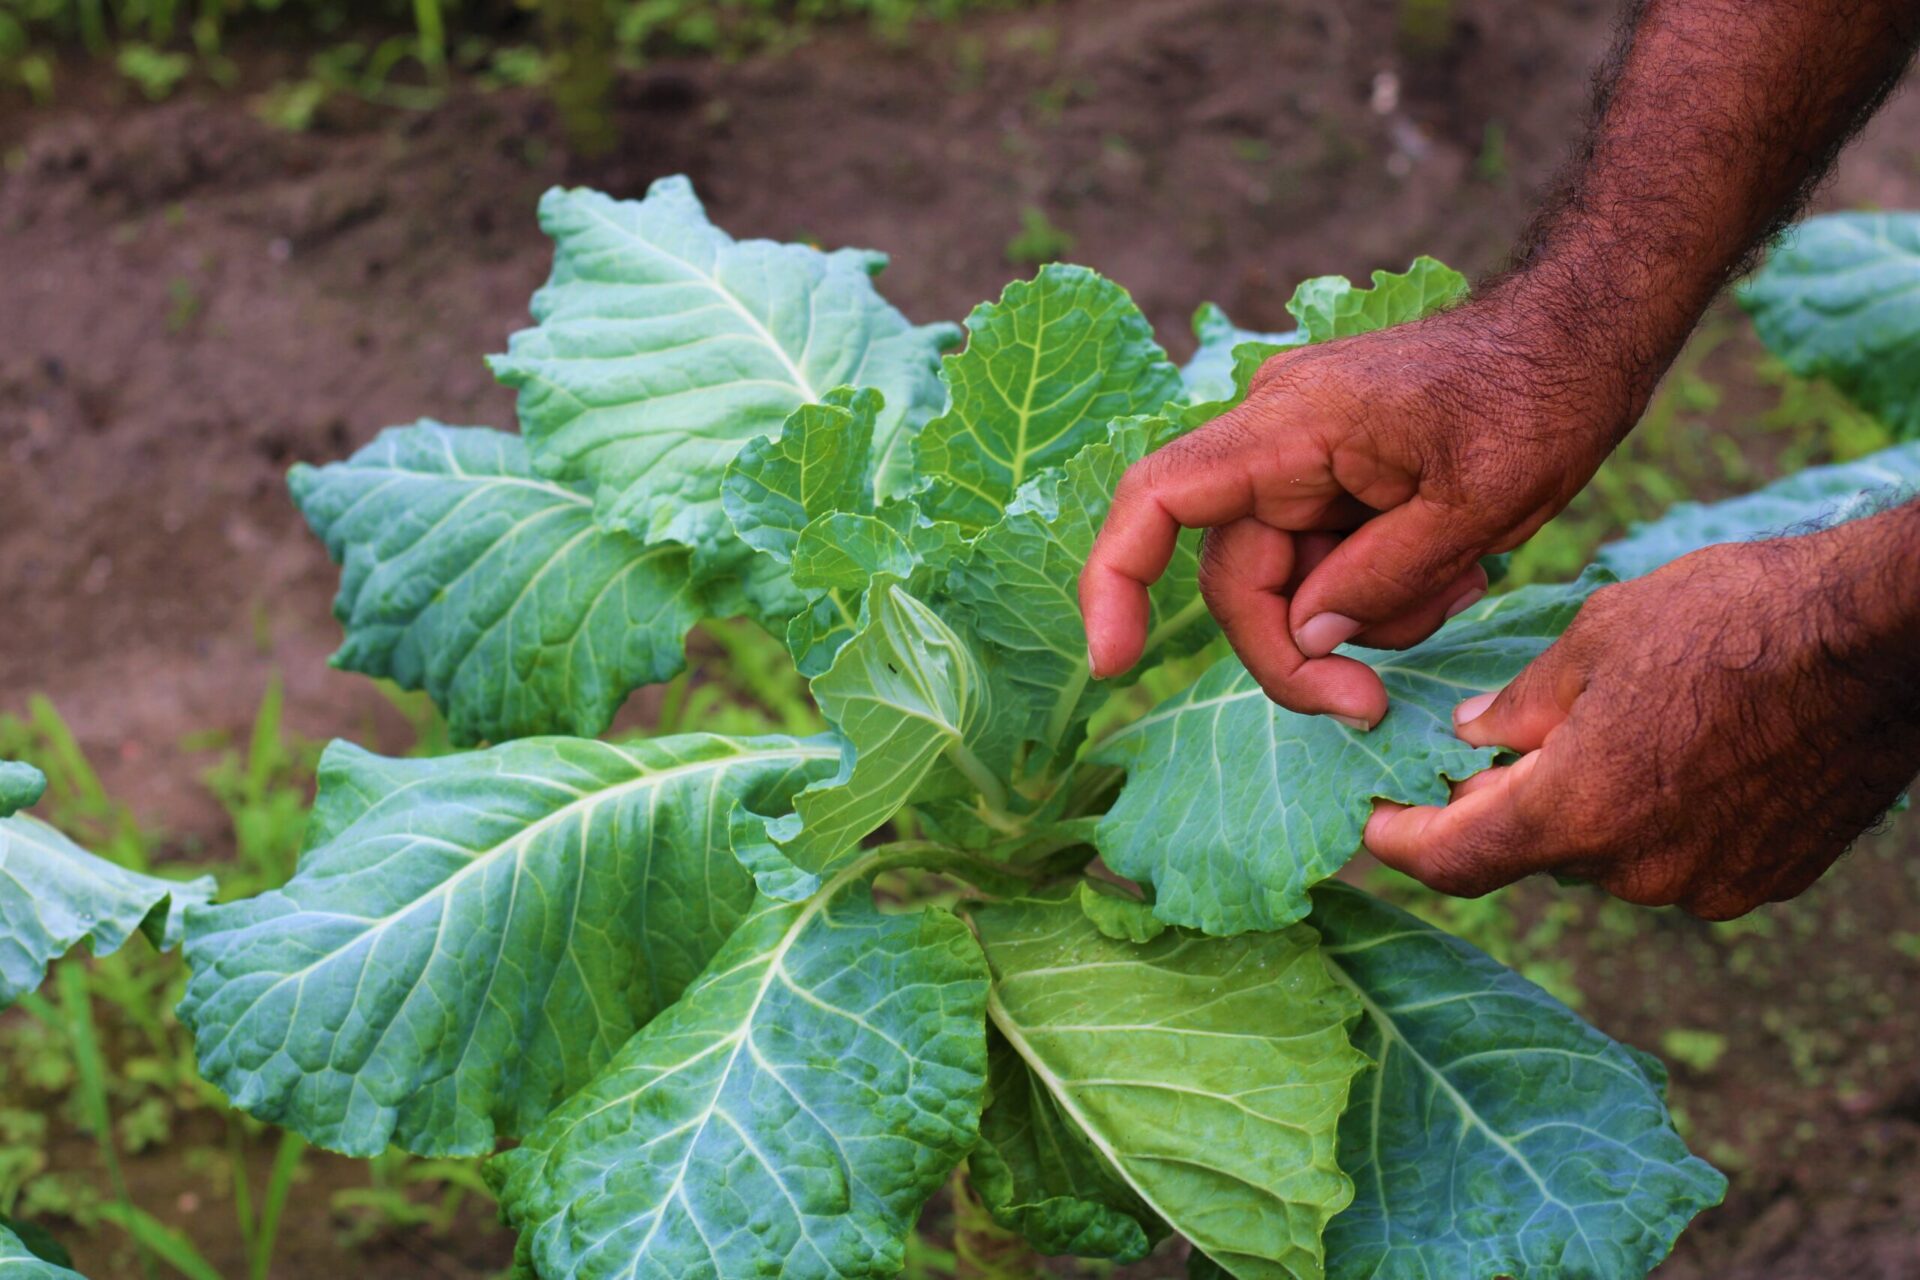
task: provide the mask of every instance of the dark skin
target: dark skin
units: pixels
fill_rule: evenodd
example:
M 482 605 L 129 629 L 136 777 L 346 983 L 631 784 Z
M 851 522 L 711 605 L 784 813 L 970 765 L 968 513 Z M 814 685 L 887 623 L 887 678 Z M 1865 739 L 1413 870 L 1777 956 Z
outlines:
M 1896 83 L 1920 38 L 1917 0 L 1652 0 L 1634 9 L 1605 68 L 1587 141 L 1506 274 L 1481 287 L 1471 303 L 1412 325 L 1281 354 L 1261 368 L 1245 404 L 1143 460 L 1127 473 L 1079 584 L 1095 675 L 1114 675 L 1138 661 L 1147 626 L 1146 586 L 1163 573 L 1181 527 L 1206 527 L 1201 590 L 1240 658 L 1276 703 L 1367 729 L 1387 712 L 1385 688 L 1365 664 L 1332 652 L 1345 641 L 1392 648 L 1417 643 L 1485 590 L 1480 557 L 1517 546 L 1568 503 L 1627 432 L 1707 304 L 1794 209 L 1843 143 Z M 1502 692 L 1465 702 L 1455 716 L 1463 739 L 1525 754 L 1462 785 L 1446 807 L 1377 806 L 1365 839 L 1377 857 L 1444 891 L 1476 895 L 1543 869 L 1584 876 L 1626 899 L 1725 919 L 1810 885 L 1920 770 L 1920 503 L 1815 535 L 1709 549 L 1593 597 L 1564 637 Z

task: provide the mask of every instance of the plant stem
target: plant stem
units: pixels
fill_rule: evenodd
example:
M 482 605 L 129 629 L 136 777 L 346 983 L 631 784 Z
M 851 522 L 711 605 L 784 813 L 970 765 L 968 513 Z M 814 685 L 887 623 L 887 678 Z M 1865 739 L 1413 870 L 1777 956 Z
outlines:
M 984 797 L 988 813 L 1005 820 L 1011 825 L 1008 829 L 1016 829 L 1019 821 L 1007 813 L 1008 797 L 1002 782 L 957 738 L 946 750 L 946 755 Z M 1001 826 L 987 814 L 983 814 L 991 825 Z
M 1142 652 L 1149 653 L 1183 631 L 1198 617 L 1206 612 L 1205 599 L 1197 595 L 1150 632 Z

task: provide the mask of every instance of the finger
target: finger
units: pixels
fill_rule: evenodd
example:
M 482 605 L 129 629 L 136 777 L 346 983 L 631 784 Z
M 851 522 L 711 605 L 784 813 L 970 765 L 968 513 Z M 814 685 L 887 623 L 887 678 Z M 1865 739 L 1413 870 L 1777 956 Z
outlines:
M 1368 729 L 1385 715 L 1388 697 L 1377 675 L 1363 663 L 1343 657 L 1307 661 L 1293 644 L 1287 628 L 1286 588 L 1295 571 L 1295 536 L 1247 518 L 1209 531 L 1202 549 L 1199 579 L 1202 595 L 1240 660 L 1272 700 L 1302 714 L 1331 714 L 1354 729 Z
M 1465 700 L 1454 709 L 1457 736 L 1474 746 L 1499 746 L 1518 751 L 1535 751 L 1544 745 L 1549 734 L 1565 721 L 1587 684 L 1589 669 L 1580 640 L 1571 632 L 1552 645 L 1524 669 L 1504 689 Z
M 1352 637 L 1352 642 L 1376 649 L 1403 649 L 1419 643 L 1434 634 L 1444 622 L 1484 597 L 1488 583 L 1486 570 L 1476 561 L 1468 570 L 1457 577 L 1441 590 L 1397 617 L 1364 629 Z
M 1343 535 L 1338 533 L 1320 532 L 1293 533 L 1294 563 L 1292 574 L 1282 594 L 1291 598 L 1305 578 L 1337 546 Z
M 1291 624 L 1301 651 L 1311 657 L 1323 656 L 1368 627 L 1379 626 L 1411 612 L 1467 573 L 1482 553 L 1484 539 L 1475 525 L 1456 513 L 1417 496 L 1361 525 L 1340 544 L 1302 585 L 1291 607 Z M 1440 614 L 1454 602 L 1442 602 Z
M 1273 505 L 1285 518 L 1272 521 L 1287 527 L 1344 528 L 1360 523 L 1371 511 L 1337 489 L 1308 432 L 1277 428 L 1253 407 L 1245 406 L 1170 443 L 1127 469 L 1079 580 L 1079 598 L 1089 642 L 1089 656 L 1095 676 L 1117 675 L 1139 660 L 1150 618 L 1147 588 L 1166 571 L 1182 527 L 1216 527 L 1256 513 L 1262 492 L 1282 495 Z
M 1497 768 L 1490 768 L 1451 785 L 1450 790 L 1451 799 L 1457 801 L 1491 785 L 1500 785 L 1501 770 Z
M 1489 779 L 1446 806 L 1405 807 L 1384 802 L 1377 804 L 1365 830 L 1365 845 L 1380 861 L 1441 892 L 1462 896 L 1478 896 L 1559 864 L 1544 835 L 1524 814 L 1522 792 L 1534 785 L 1541 753 L 1532 753 L 1511 766 L 1487 771 L 1479 777 Z

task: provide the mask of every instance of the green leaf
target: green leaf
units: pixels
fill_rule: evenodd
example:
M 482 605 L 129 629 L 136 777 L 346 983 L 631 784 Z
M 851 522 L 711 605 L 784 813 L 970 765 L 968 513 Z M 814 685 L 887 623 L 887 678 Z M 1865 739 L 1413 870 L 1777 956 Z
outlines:
M 774 635 L 794 614 L 806 607 L 807 597 L 792 581 L 789 566 L 735 538 L 725 540 L 695 555 L 694 573 L 706 618 L 748 617 Z
M 1353 1078 L 1366 1064 L 1347 1039 L 1359 1003 L 1333 981 L 1319 955 L 1316 935 L 1304 927 L 1225 940 L 1172 930 L 1143 946 L 1107 937 L 1085 916 L 1075 896 L 980 907 L 973 914 L 994 978 L 987 1014 L 1064 1117 L 1132 1195 L 1240 1280 L 1307 1279 L 1322 1275 L 1321 1235 L 1329 1219 L 1348 1204 L 1354 1189 L 1335 1161 L 1337 1128 Z M 1124 1213 L 1127 1206 L 1083 1178 L 1040 1185 Z
M 981 535 L 949 584 L 950 595 L 969 612 L 978 635 L 1005 652 L 1007 680 L 1020 695 L 1019 731 L 1023 737 L 1070 756 L 1089 717 L 1126 680 L 1089 682 L 1085 634 L 1077 598 L 1077 582 L 1123 472 L 1155 445 L 1153 420 L 1130 420 L 1115 424 L 1111 440 L 1086 446 L 1062 468 L 1046 471 L 1022 487 L 1002 519 Z M 1166 659 L 1197 650 L 1217 633 L 1197 587 L 1197 531 L 1181 538 L 1172 564 L 1150 591 L 1151 625 L 1144 657 L 1133 669 L 1134 678 Z
M 679 546 L 650 546 L 594 525 L 589 498 L 572 485 L 542 479 L 533 471 L 521 438 L 484 429 L 423 423 L 387 430 L 348 460 L 316 469 L 297 465 L 289 477 L 295 502 L 344 572 L 334 609 L 347 634 L 332 664 L 429 692 L 461 743 L 565 730 L 586 737 L 601 732 L 633 688 L 670 677 L 684 667 L 684 636 L 704 610 L 689 582 L 689 554 Z
M 1153 915 L 1152 905 L 1101 881 L 1086 878 L 1078 884 L 1077 898 L 1082 911 L 1101 933 L 1110 938 L 1137 943 L 1151 942 L 1170 927 Z
M 1225 657 L 1193 685 L 1100 743 L 1090 759 L 1128 768 L 1127 784 L 1097 830 L 1097 843 L 1108 864 L 1121 875 L 1154 885 L 1158 918 L 1220 935 L 1283 927 L 1307 914 L 1307 887 L 1334 873 L 1356 851 L 1375 797 L 1410 804 L 1445 803 L 1449 783 L 1487 768 L 1494 750 L 1467 746 L 1454 735 L 1452 709 L 1460 700 L 1503 685 L 1564 630 L 1587 595 L 1611 577 L 1596 573 L 1571 586 L 1533 586 L 1480 603 L 1422 644 L 1398 653 L 1351 648 L 1344 651 L 1372 664 L 1388 690 L 1390 710 L 1371 732 L 1354 731 L 1327 717 L 1298 715 L 1273 704 L 1235 658 Z
M 794 550 L 794 580 L 801 588 L 862 593 L 876 577 L 884 575 L 903 581 L 913 574 L 917 566 L 913 550 L 901 535 L 876 516 L 833 512 L 813 522 L 803 530 Z
M 1244 344 L 1253 343 L 1273 351 L 1303 344 L 1309 339 L 1298 330 L 1276 333 L 1243 330 L 1235 326 L 1220 307 L 1207 302 L 1197 310 L 1193 318 L 1193 330 L 1198 342 L 1195 354 L 1180 371 L 1188 400 L 1196 404 L 1233 399 L 1238 388 L 1235 376 L 1235 350 Z
M 1920 440 L 1897 445 L 1856 461 L 1800 471 L 1751 494 L 1711 504 L 1680 502 L 1652 522 L 1637 525 L 1623 538 L 1600 549 L 1595 562 L 1622 578 L 1637 577 L 1687 553 L 1713 543 L 1742 541 L 1827 527 L 1874 513 L 1911 498 L 1920 486 Z
M 783 813 L 798 787 L 836 767 L 839 749 L 827 739 L 732 738 L 698 734 L 618 745 L 571 739 L 531 739 L 469 754 L 430 759 L 386 759 L 338 742 L 322 758 L 318 796 L 299 873 L 280 890 L 192 915 L 187 953 L 194 972 L 179 1014 L 195 1035 L 202 1073 L 243 1109 L 348 1155 L 377 1156 L 391 1140 L 421 1155 L 474 1154 L 490 1150 L 498 1133 L 521 1134 L 603 1067 L 630 1035 L 679 995 L 740 921 L 752 898 L 752 879 L 734 857 L 740 811 Z
M 842 387 L 828 393 L 824 403 L 802 406 L 786 420 L 777 438 L 760 437 L 748 442 L 728 466 L 723 483 L 725 510 L 741 540 L 785 563 L 791 563 L 800 533 L 812 521 L 833 512 L 871 513 L 875 502 L 871 469 L 874 425 L 882 406 L 879 392 Z
M 1315 889 L 1312 925 L 1322 933 L 1327 962 L 1366 1007 L 1354 1043 L 1375 1062 L 1354 1086 L 1354 1104 L 1340 1124 L 1340 1161 L 1357 1186 L 1353 1205 L 1333 1220 L 1326 1237 L 1330 1280 L 1427 1280 L 1431 1277 L 1553 1276 L 1568 1280 L 1638 1280 L 1666 1256 L 1689 1219 L 1724 1197 L 1726 1179 L 1687 1151 L 1664 1104 L 1664 1070 L 1588 1025 L 1540 989 L 1463 942 L 1348 886 L 1329 884 Z
M 998 789 L 994 772 L 975 754 L 974 745 L 984 735 L 994 711 L 986 675 L 966 641 L 929 608 L 893 582 L 883 579 L 869 592 L 867 613 L 857 635 L 840 649 L 830 669 L 811 683 L 815 700 L 848 744 L 838 775 L 811 785 L 795 799 L 796 812 L 769 828 L 796 864 L 807 871 L 822 872 L 915 798 Z
M 1194 319 L 1202 344 L 1189 368 L 1189 404 L 1174 415 L 1181 426 L 1192 429 L 1242 403 L 1259 368 L 1271 357 L 1294 347 L 1351 336 L 1414 320 L 1455 304 L 1467 296 L 1467 278 L 1429 257 L 1420 257 L 1402 274 L 1375 271 L 1372 288 L 1358 288 L 1343 276 L 1316 277 L 1300 284 L 1286 306 L 1301 326 L 1290 333 L 1256 333 L 1234 329 L 1217 307 L 1203 306 Z
M 910 430 L 938 407 L 937 355 L 957 336 L 951 325 L 912 326 L 875 291 L 870 275 L 885 259 L 859 251 L 824 253 L 806 246 L 735 240 L 711 224 L 685 177 L 657 180 L 642 201 L 617 201 L 593 191 L 553 189 L 540 201 L 541 226 L 556 243 L 553 273 L 532 302 L 536 328 L 519 332 L 491 365 L 501 381 L 519 391 L 519 415 L 541 472 L 591 482 L 601 522 L 645 538 L 707 546 L 727 535 L 719 494 L 724 468 L 747 440 L 776 433 L 793 411 L 844 385 L 872 386 L 885 397 L 873 434 L 883 477 L 902 479 Z
M 41 1226 L 33 1222 L 16 1222 L 0 1212 L 0 1275 L 9 1280 L 51 1280 L 73 1276 L 73 1256 Z M 35 1270 L 32 1262 L 36 1260 L 53 1265 L 47 1270 Z
M 1112 418 L 1158 411 L 1181 393 L 1180 377 L 1153 339 L 1150 326 L 1123 288 L 1085 268 L 1058 264 L 1044 267 L 1033 280 L 1010 283 L 998 302 L 977 307 L 967 320 L 968 346 L 946 360 L 944 374 L 951 393 L 950 406 L 921 432 L 917 455 L 919 473 L 931 479 L 923 505 L 933 518 L 955 521 L 972 533 L 995 523 L 1022 484 L 1047 467 L 1063 464 L 1085 445 L 1102 439 Z
M 1307 342 L 1316 343 L 1372 331 L 1411 321 L 1456 304 L 1468 295 L 1467 278 L 1429 256 L 1417 257 L 1405 273 L 1372 272 L 1372 288 L 1357 287 L 1343 276 L 1321 276 L 1301 283 L 1287 305 Z
M 96 957 L 113 953 L 138 929 L 157 947 L 165 950 L 180 942 L 185 908 L 207 901 L 216 887 L 211 876 L 181 882 L 135 873 L 88 852 L 54 828 L 22 813 L 0 819 L 0 1010 L 40 985 L 49 963 L 85 940 Z
M 44 774 L 32 765 L 22 762 L 0 760 L 0 820 L 9 817 L 18 811 L 38 803 L 46 790 L 47 780 Z
M 968 1158 L 969 1179 L 996 1223 L 1017 1232 L 1042 1253 L 1131 1261 L 1142 1259 L 1168 1228 L 1092 1145 L 998 1030 L 989 1034 L 989 1103 L 981 1121 L 980 1142 Z
M 810 677 L 826 672 L 840 648 L 858 629 L 866 589 L 874 578 L 886 574 L 918 590 L 944 571 L 963 545 L 959 527 L 926 519 L 911 500 L 893 498 L 876 504 L 870 465 L 872 425 L 881 403 L 878 392 L 842 388 L 829 394 L 828 403 L 797 409 L 776 440 L 757 439 L 748 444 L 727 470 L 725 499 L 729 518 L 742 540 L 766 554 L 755 558 L 781 566 L 801 598 L 783 616 L 790 650 L 801 673 Z
M 518 1148 L 496 1158 L 487 1168 L 509 1222 L 521 1231 L 521 1273 L 574 1280 L 781 1277 L 787 1280 L 893 1276 L 904 1263 L 904 1243 L 921 1207 L 975 1142 L 987 1071 L 982 1016 L 988 977 L 978 947 L 961 921 L 939 909 L 887 916 L 875 910 L 869 885 L 876 858 L 852 863 L 805 903 L 761 901 L 686 996 L 632 1039 L 604 1072 Z
M 1825 378 L 1868 412 L 1886 423 L 1900 439 L 1920 438 L 1920 212 L 1834 214 L 1811 218 L 1786 232 L 1762 268 L 1739 292 L 1740 303 L 1751 313 L 1762 340 L 1799 376 Z
M 0 1280 L 83 1280 L 70 1267 L 70 1258 L 44 1233 L 35 1229 L 30 1233 L 24 1225 L 17 1226 L 0 1217 Z

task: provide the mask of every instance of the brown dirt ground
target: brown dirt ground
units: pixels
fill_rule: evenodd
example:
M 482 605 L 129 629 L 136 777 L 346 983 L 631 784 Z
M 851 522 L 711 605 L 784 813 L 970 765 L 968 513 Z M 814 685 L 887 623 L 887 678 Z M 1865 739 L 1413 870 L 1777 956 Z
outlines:
M 205 760 L 180 745 L 195 730 L 243 731 L 274 671 L 285 677 L 291 730 L 400 746 L 405 722 L 365 681 L 328 670 L 334 573 L 288 504 L 281 477 L 291 462 L 340 458 L 387 424 L 422 417 L 510 426 L 512 401 L 480 364 L 518 326 L 549 259 L 532 211 L 545 186 L 580 180 L 629 196 L 663 173 L 691 173 L 719 222 L 736 233 L 878 247 L 895 255 L 882 287 L 915 319 L 958 318 L 1015 274 L 1003 257 L 1024 206 L 1040 208 L 1077 240 L 1071 255 L 1128 284 L 1178 355 L 1193 305 L 1214 298 L 1251 326 L 1281 326 L 1291 285 L 1305 275 L 1399 266 L 1423 251 L 1472 270 L 1493 268 L 1578 126 L 1589 65 L 1606 43 L 1609 4 L 1461 0 L 1446 52 L 1416 60 L 1395 47 L 1393 3 L 1068 0 L 1041 11 L 928 29 L 903 46 L 834 33 L 780 58 L 661 64 L 619 85 L 616 153 L 589 165 L 570 157 L 550 110 L 536 94 L 458 92 L 438 110 L 407 115 L 334 105 L 309 134 L 279 133 L 254 119 L 241 93 L 136 105 L 108 77 L 74 68 L 54 108 L 0 107 L 0 516 L 0 710 L 19 710 L 33 691 L 51 696 L 115 793 L 182 847 L 224 847 L 224 818 L 196 781 Z M 1675 1025 L 1721 1031 L 1732 1047 L 1713 1071 L 1678 1074 L 1675 1091 L 1697 1143 L 1738 1163 L 1734 1196 L 1688 1235 L 1664 1278 L 1920 1277 L 1920 964 L 1886 945 L 1890 932 L 1920 929 L 1919 844 L 1910 818 L 1761 932 L 1731 936 L 1663 913 L 1613 935 L 1595 903 L 1560 945 L 1600 1026 L 1649 1046 Z M 1920 94 L 1906 93 L 1870 128 L 1822 199 L 1833 205 L 1920 205 Z M 477 1221 L 455 1241 L 395 1235 L 371 1263 L 380 1275 L 479 1275 L 505 1259 L 500 1238 Z M 339 1267 L 318 1193 L 299 1193 L 278 1275 L 326 1275 Z M 142 1159 L 130 1171 L 142 1199 L 185 1221 L 183 1171 Z M 294 55 L 260 48 L 241 56 L 247 82 L 261 84 Z M 320 1162 L 320 1190 L 358 1175 Z M 1528 890 L 1521 912 L 1543 912 L 1551 892 Z M 1490 132 L 1505 133 L 1500 164 L 1486 151 Z

